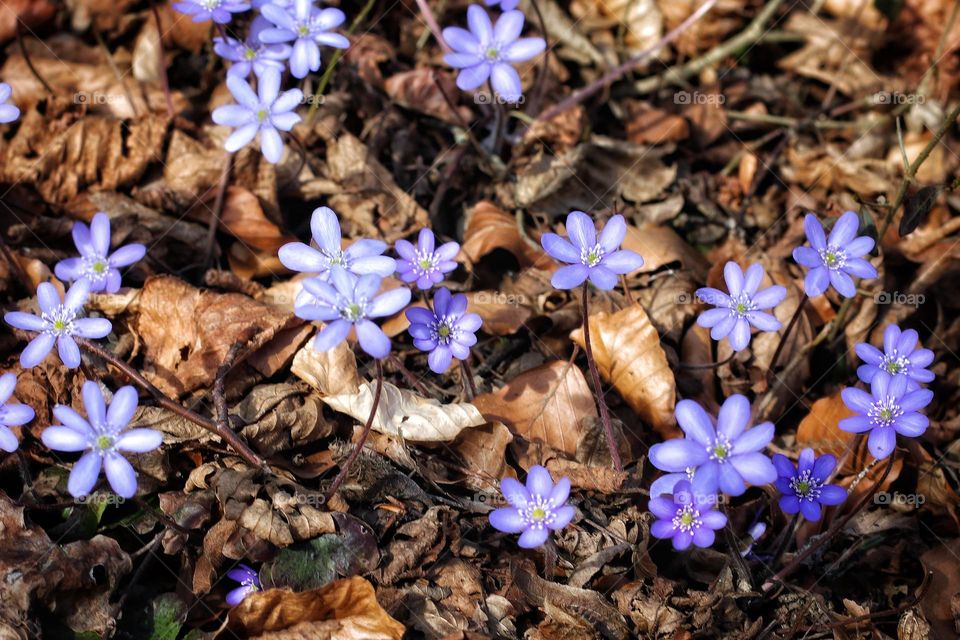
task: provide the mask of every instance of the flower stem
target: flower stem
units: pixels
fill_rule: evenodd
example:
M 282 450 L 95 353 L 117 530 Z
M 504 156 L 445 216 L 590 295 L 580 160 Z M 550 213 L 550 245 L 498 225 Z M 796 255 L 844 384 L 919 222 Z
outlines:
M 778 541 L 770 566 L 776 567 L 789 546 L 790 542 L 793 538 L 799 525 L 800 513 L 794 514 Z
M 442 36 L 442 32 L 432 11 L 427 0 L 415 0 L 418 6 L 424 20 L 427 24 L 434 37 L 438 42 L 444 52 L 449 52 L 451 49 Z
M 477 391 L 471 366 L 467 360 L 459 360 L 462 371 L 462 381 L 464 392 L 468 400 L 471 401 L 477 396 Z
M 774 375 L 775 367 L 780 355 L 786 344 L 788 338 L 799 319 L 809 299 L 808 295 L 804 291 L 792 317 L 782 335 L 779 343 L 770 362 L 768 370 L 768 380 Z
M 212 421 L 186 408 L 169 397 L 128 364 L 99 345 L 83 338 L 73 337 L 80 348 L 101 358 L 114 366 L 154 397 L 158 404 L 170 411 L 194 423 L 219 437 L 237 452 L 252 467 L 269 471 L 264 461 L 254 452 L 229 428 L 223 428 Z
M 679 368 L 689 370 L 705 370 L 718 368 L 732 361 L 738 353 L 734 352 L 731 355 L 721 361 L 717 362 L 701 364 L 699 363 L 691 363 L 681 362 L 678 364 Z
M 383 382 L 383 369 L 379 358 L 376 362 L 377 379 L 372 406 L 367 420 L 359 439 L 350 455 L 342 466 L 341 470 L 334 480 L 327 494 L 328 501 L 334 496 L 345 480 L 352 466 L 358 458 L 368 436 L 371 430 L 372 424 L 377 412 L 382 390 Z
M 173 120 L 175 113 L 167 72 L 167 67 L 165 59 L 165 49 L 162 41 L 164 33 L 155 0 L 151 0 L 150 7 L 156 24 L 158 40 L 158 73 L 165 98 L 168 115 Z
M 584 282 L 581 306 L 582 310 L 585 347 L 586 356 L 597 398 L 602 423 L 613 465 L 616 471 L 623 472 L 623 467 L 607 406 L 605 401 L 599 373 L 594 359 L 591 341 L 589 322 L 588 299 L 588 285 Z

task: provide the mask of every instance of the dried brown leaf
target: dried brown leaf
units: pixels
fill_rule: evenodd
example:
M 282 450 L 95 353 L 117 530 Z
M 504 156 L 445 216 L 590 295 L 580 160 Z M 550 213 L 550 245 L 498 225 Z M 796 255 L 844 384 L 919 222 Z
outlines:
M 237 186 L 229 186 L 226 191 L 220 223 L 229 233 L 250 247 L 274 254 L 282 245 L 297 239 L 286 234 L 273 222 L 267 218 L 257 196 L 245 188 Z
M 487 201 L 479 201 L 469 214 L 461 250 L 474 264 L 496 249 L 502 249 L 508 251 L 516 257 L 521 268 L 531 267 L 545 260 L 545 254 L 533 240 L 521 233 L 516 218 Z
M 454 80 L 448 73 L 440 73 L 431 68 L 421 67 L 398 73 L 386 79 L 384 87 L 388 96 L 401 106 L 414 110 L 453 125 L 469 125 L 474 116 L 471 110 L 464 106 L 456 107 L 456 113 L 450 104 L 456 105 L 461 94 L 457 88 Z
M 342 343 L 333 349 L 325 352 L 318 352 L 310 342 L 295 355 L 291 372 L 319 392 L 321 396 L 357 394 L 360 383 L 355 354 L 348 344 Z

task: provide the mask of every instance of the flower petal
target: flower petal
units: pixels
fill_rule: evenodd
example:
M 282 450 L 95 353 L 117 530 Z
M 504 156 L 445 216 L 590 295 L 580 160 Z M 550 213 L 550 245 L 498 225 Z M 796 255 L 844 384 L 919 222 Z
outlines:
M 43 430 L 41 434 L 41 439 L 44 445 L 50 449 L 58 451 L 69 452 L 75 452 L 87 450 L 89 447 L 89 440 L 83 433 L 65 426 L 50 426 Z
M 554 288 L 559 289 L 572 289 L 580 285 L 587 279 L 590 274 L 590 270 L 584 264 L 576 264 L 562 267 L 555 272 L 551 278 L 551 283 Z
M 692 400 L 684 399 L 677 403 L 675 409 L 675 416 L 678 423 L 686 435 L 702 446 L 712 446 L 716 433 L 713 420 L 699 404 Z
M 99 454 L 93 451 L 89 451 L 80 458 L 74 465 L 69 475 L 67 488 L 69 493 L 76 498 L 80 498 L 88 495 L 95 485 L 99 476 L 101 465 L 101 458 Z
M 131 464 L 121 455 L 114 451 L 109 451 L 105 454 L 104 461 L 104 466 L 107 478 L 110 485 L 118 496 L 127 499 L 133 498 L 136 493 L 137 487 L 137 476 Z
M 495 509 L 488 516 L 491 526 L 500 531 L 508 533 L 519 533 L 527 528 L 527 523 L 517 508 L 509 507 Z
M 389 354 L 391 346 L 389 338 L 384 333 L 377 325 L 369 320 L 363 320 L 356 324 L 356 329 L 358 341 L 362 349 L 370 356 L 376 358 L 384 358 Z M 406 290 L 408 294 L 410 290 Z
M 691 440 L 681 439 L 674 439 L 666 442 L 656 444 L 651 447 L 648 453 L 649 460 L 655 467 L 663 471 L 680 472 L 689 467 L 697 467 L 707 461 L 708 458 L 705 447 Z
M 737 439 L 746 430 L 751 418 L 751 408 L 749 400 L 744 395 L 736 394 L 726 399 L 720 409 L 717 420 L 717 433 L 732 441 Z
M 887 427 L 873 429 L 868 438 L 868 448 L 871 453 L 878 461 L 886 458 L 894 451 L 896 444 L 896 432 L 892 429 Z
M 526 482 L 526 487 L 534 501 L 538 497 L 548 499 L 552 493 L 554 485 L 552 477 L 547 469 L 540 465 L 535 465 L 529 470 Z
M 56 341 L 56 336 L 52 334 L 48 334 L 44 333 L 31 340 L 21 353 L 20 358 L 20 363 L 23 368 L 31 368 L 37 366 L 46 358 Z

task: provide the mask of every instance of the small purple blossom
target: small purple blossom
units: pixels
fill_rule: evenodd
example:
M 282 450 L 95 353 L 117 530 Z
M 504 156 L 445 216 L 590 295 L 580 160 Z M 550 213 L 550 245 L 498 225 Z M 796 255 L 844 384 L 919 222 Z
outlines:
M 17 381 L 16 375 L 12 373 L 6 373 L 0 376 L 0 449 L 10 453 L 18 449 L 19 443 L 15 435 L 9 427 L 23 425 L 34 419 L 35 413 L 31 406 L 15 403 L 7 403 L 14 391 Z
M 173 8 L 179 12 L 192 16 L 192 22 L 202 22 L 211 20 L 219 24 L 226 24 L 231 21 L 233 13 L 241 13 L 249 10 L 251 6 L 249 2 L 245 2 L 234 0 L 185 0 L 172 4 Z
M 157 449 L 162 443 L 162 433 L 148 428 L 126 429 L 138 406 L 138 396 L 135 387 L 125 386 L 117 390 L 108 409 L 101 388 L 96 382 L 86 381 L 82 388 L 82 396 L 87 415 L 86 419 L 69 407 L 60 404 L 53 409 L 54 416 L 63 424 L 47 427 L 41 434 L 42 441 L 49 449 L 67 452 L 86 451 L 74 465 L 68 480 L 68 492 L 76 498 L 88 495 L 96 483 L 102 467 L 114 492 L 127 500 L 137 493 L 137 474 L 121 453 L 146 453 Z
M 228 71 L 228 75 L 246 79 L 252 71 L 257 77 L 262 76 L 267 69 L 271 68 L 281 72 L 285 69 L 286 61 L 291 56 L 292 48 L 287 44 L 264 44 L 259 39 L 259 33 L 271 25 L 268 21 L 259 16 L 251 25 L 246 42 L 228 36 L 214 38 L 214 50 L 219 56 L 232 63 Z
M 319 44 L 342 49 L 349 48 L 349 41 L 344 35 L 329 32 L 339 26 L 345 21 L 345 14 L 338 9 L 332 8 L 319 9 L 314 7 L 313 0 L 295 0 L 292 6 L 281 6 L 277 4 L 265 4 L 261 9 L 262 15 L 276 26 L 260 32 L 260 41 L 266 44 L 276 44 L 292 42 L 292 50 L 289 60 L 292 75 L 297 78 L 304 78 L 311 72 L 320 70 L 321 58 Z
M 934 354 L 930 349 L 918 348 L 918 333 L 911 329 L 902 332 L 896 324 L 890 324 L 885 328 L 883 338 L 884 352 L 866 343 L 860 343 L 855 346 L 856 354 L 866 363 L 857 368 L 857 374 L 860 380 L 869 384 L 877 373 L 883 371 L 891 375 L 907 375 L 907 391 L 919 389 L 921 383 L 930 383 L 936 376 L 926 368 L 934 361 Z
M 655 467 L 669 473 L 656 481 L 651 488 L 651 496 L 670 493 L 678 482 L 691 480 L 694 492 L 704 495 L 714 494 L 719 490 L 734 496 L 744 494 L 747 484 L 762 485 L 773 482 L 778 475 L 770 459 L 762 451 L 771 441 L 774 435 L 774 424 L 767 422 L 748 428 L 751 421 L 751 408 L 748 399 L 741 395 L 732 395 L 723 403 L 716 421 L 696 402 L 686 399 L 676 403 L 675 416 L 686 437 L 656 444 L 649 450 L 649 459 Z
M 879 371 L 872 377 L 870 393 L 856 388 L 842 389 L 841 396 L 846 406 L 859 415 L 843 419 L 839 423 L 839 429 L 855 433 L 870 432 L 867 446 L 874 458 L 880 460 L 889 456 L 895 450 L 897 433 L 910 438 L 922 435 L 928 426 L 928 418 L 919 412 L 933 400 L 933 392 L 927 389 L 908 390 L 908 377 L 903 374 L 892 376 L 884 371 Z
M 534 58 L 546 49 L 546 40 L 537 37 L 520 38 L 524 23 L 524 14 L 519 11 L 507 11 L 498 18 L 496 26 L 492 25 L 489 15 L 481 6 L 475 4 L 468 7 L 467 16 L 469 31 L 459 27 L 444 28 L 442 36 L 454 52 L 444 54 L 444 61 L 452 67 L 460 70 L 457 79 L 457 86 L 464 91 L 476 89 L 489 79 L 492 87 L 498 96 L 509 102 L 518 102 L 522 96 L 521 77 L 513 65 Z
M 455 242 L 447 242 L 439 247 L 435 247 L 435 235 L 429 228 L 422 228 L 419 234 L 416 248 L 407 240 L 397 240 L 395 247 L 401 259 L 396 262 L 398 275 L 406 283 L 416 282 L 418 289 L 427 290 L 444 279 L 445 274 L 456 269 L 457 264 L 453 259 L 459 253 L 460 245 Z
M 75 222 L 72 229 L 73 240 L 81 256 L 63 260 L 57 263 L 55 270 L 57 278 L 66 281 L 77 281 L 82 279 L 90 282 L 90 292 L 116 293 L 121 285 L 121 274 L 119 269 L 134 264 L 143 258 L 146 253 L 144 245 L 136 243 L 125 245 L 110 254 L 111 234 L 109 215 L 101 211 L 94 215 L 89 228 L 82 222 Z
M 228 152 L 234 152 L 251 143 L 259 132 L 262 154 L 267 161 L 276 165 L 282 157 L 283 144 L 279 131 L 289 132 L 301 119 L 294 111 L 302 101 L 303 95 L 300 89 L 291 89 L 280 93 L 281 73 L 269 66 L 258 79 L 258 89 L 256 94 L 243 78 L 228 75 L 226 85 L 238 103 L 217 107 L 211 115 L 216 124 L 228 126 L 236 129 L 227 139 L 224 146 Z
M 842 297 L 851 298 L 856 295 L 856 289 L 852 277 L 868 279 L 877 277 L 877 270 L 863 257 L 873 249 L 875 243 L 873 239 L 867 236 L 856 236 L 859 229 L 859 218 L 854 211 L 846 211 L 836 223 L 827 238 L 822 225 L 814 214 L 807 214 L 804 220 L 806 235 L 811 247 L 801 246 L 793 250 L 794 260 L 801 265 L 808 268 L 804 283 L 805 290 L 808 296 L 815 297 L 825 292 L 831 284 Z
M 226 602 L 231 606 L 238 606 L 249 594 L 263 590 L 257 571 L 244 564 L 241 564 L 227 572 L 227 577 L 241 585 L 230 591 L 226 596 Z
M 12 96 L 12 89 L 10 85 L 6 83 L 0 82 L 0 124 L 4 124 L 13 122 L 19 118 L 21 112 L 17 105 L 7 103 Z
M 551 283 L 557 289 L 573 289 L 589 279 L 598 289 L 609 290 L 616 286 L 619 275 L 628 273 L 643 266 L 643 258 L 633 251 L 619 248 L 626 235 L 626 224 L 622 215 L 617 214 L 611 217 L 598 236 L 592 218 L 582 211 L 573 211 L 567 215 L 566 224 L 569 240 L 553 233 L 544 234 L 541 239 L 542 246 L 551 257 L 569 265 L 560 268 L 552 275 Z
M 519 0 L 485 0 L 485 4 L 488 6 L 494 6 L 499 5 L 502 11 L 510 11 L 516 9 L 519 4 Z
M 410 323 L 409 332 L 414 339 L 414 345 L 420 350 L 429 352 L 428 363 L 431 370 L 438 374 L 442 374 L 449 368 L 453 358 L 464 360 L 469 357 L 469 348 L 478 342 L 475 333 L 483 323 L 481 317 L 475 313 L 466 313 L 467 305 L 467 297 L 463 294 L 452 295 L 447 288 L 441 288 L 435 293 L 433 310 L 417 307 L 406 310 L 406 316 Z
M 295 308 L 296 315 L 308 321 L 318 320 L 328 323 L 314 339 L 314 348 L 321 352 L 330 350 L 345 340 L 354 326 L 362 350 L 377 359 L 386 357 L 390 350 L 390 341 L 381 329 L 371 319 L 389 316 L 398 312 L 410 302 L 411 291 L 406 288 L 396 288 L 376 296 L 382 281 L 380 276 L 373 274 L 357 276 L 341 268 L 333 268 L 328 282 L 315 278 L 304 279 L 303 286 L 313 297 L 313 301 Z
M 801 513 L 805 519 L 812 522 L 819 521 L 821 517 L 821 506 L 833 506 L 841 504 L 847 498 L 847 491 L 841 486 L 826 484 L 836 465 L 836 457 L 827 453 L 817 458 L 812 448 L 806 448 L 800 453 L 797 467 L 783 454 L 774 454 L 773 463 L 777 470 L 778 476 L 775 485 L 782 495 L 779 501 L 782 511 L 787 514 Z
M 757 291 L 765 275 L 763 267 L 758 263 L 751 264 L 745 275 L 737 263 L 729 260 L 724 267 L 724 275 L 729 295 L 713 288 L 699 288 L 696 293 L 698 298 L 717 307 L 703 312 L 696 321 L 698 325 L 711 329 L 711 338 L 718 341 L 727 337 L 734 351 L 741 351 L 749 345 L 751 337 L 751 326 L 761 331 L 771 332 L 780 330 L 781 323 L 771 314 L 762 310 L 775 308 L 786 297 L 787 291 L 783 286 L 776 285 Z
M 694 491 L 689 481 L 681 480 L 674 486 L 672 497 L 659 496 L 651 498 L 649 502 L 649 509 L 657 519 L 651 527 L 650 532 L 654 537 L 671 540 L 675 550 L 680 551 L 686 549 L 692 544 L 702 548 L 710 547 L 715 541 L 715 531 L 725 527 L 728 517 L 714 508 L 717 501 L 715 494 L 702 494 Z
M 23 312 L 8 312 L 3 319 L 13 327 L 38 333 L 21 353 L 20 362 L 23 368 L 32 368 L 41 363 L 56 343 L 59 356 L 64 365 L 71 369 L 79 367 L 81 360 L 79 348 L 73 337 L 97 339 L 107 336 L 113 328 L 111 322 L 105 318 L 79 318 L 90 292 L 90 283 L 82 279 L 71 285 L 62 302 L 57 290 L 51 283 L 41 283 L 37 290 L 37 299 L 41 314 L 37 315 Z
M 528 472 L 526 486 L 512 478 L 506 477 L 501 480 L 500 487 L 502 493 L 511 506 L 496 509 L 489 514 L 489 521 L 495 529 L 508 533 L 521 533 L 517 543 L 520 547 L 529 549 L 538 547 L 547 541 L 550 531 L 557 531 L 565 527 L 570 523 L 576 512 L 575 508 L 565 504 L 569 496 L 571 485 L 569 478 L 563 477 L 555 485 L 548 469 L 536 464 Z

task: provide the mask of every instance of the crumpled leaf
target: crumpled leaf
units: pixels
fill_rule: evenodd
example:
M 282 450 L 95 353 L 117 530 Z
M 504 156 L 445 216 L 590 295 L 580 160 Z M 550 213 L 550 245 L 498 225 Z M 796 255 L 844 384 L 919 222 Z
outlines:
M 56 13 L 57 5 L 49 0 L 5 0 L 0 6 L 0 43 L 15 37 L 18 19 L 24 23 L 27 29 L 33 29 L 49 20 Z
M 479 201 L 469 214 L 461 250 L 474 264 L 493 251 L 499 249 L 506 250 L 515 256 L 521 268 L 530 267 L 546 259 L 546 255 L 534 241 L 521 235 L 516 218 L 488 201 Z
M 676 384 L 673 372 L 670 368 L 658 334 L 642 306 L 635 304 L 612 314 L 602 312 L 590 315 L 590 331 L 593 351 L 601 377 L 612 383 L 631 408 L 663 436 L 673 435 L 676 430 L 674 415 Z M 582 328 L 572 332 L 571 337 L 581 347 L 585 346 Z
M 355 354 L 348 344 L 342 343 L 327 352 L 318 352 L 310 342 L 298 351 L 293 361 L 291 372 L 319 392 L 321 396 L 356 394 L 360 383 Z
M 456 105 L 461 94 L 450 74 L 438 72 L 431 68 L 419 67 L 414 69 L 395 74 L 386 79 L 384 86 L 386 93 L 398 104 L 406 108 L 418 111 L 452 125 L 469 124 L 473 118 L 471 110 L 465 106 L 458 106 L 456 113 L 450 105 Z M 442 89 L 437 85 L 442 82 Z
M 377 602 L 374 587 L 366 580 L 357 576 L 337 581 L 319 589 L 298 593 L 276 589 L 250 594 L 230 612 L 224 631 L 216 636 L 221 638 L 234 637 L 282 640 L 401 640 L 405 630 L 404 626 L 391 617 Z
M 314 393 L 304 393 L 303 388 L 290 384 L 258 385 L 249 392 L 236 407 L 235 412 L 245 425 L 239 432 L 240 436 L 262 453 L 269 454 L 301 446 L 328 436 L 333 428 L 324 418 L 322 403 Z
M 469 403 L 453 403 L 442 405 L 438 401 L 421 397 L 410 391 L 400 389 L 388 382 L 384 382 L 377 412 L 372 424 L 372 430 L 414 442 L 444 442 L 454 440 L 463 429 L 483 425 L 486 421 L 476 407 Z M 362 424 L 368 419 L 373 402 L 375 383 L 363 382 L 358 392 L 323 397 L 323 401 L 334 409 L 350 416 Z
M 232 185 L 227 188 L 219 223 L 232 235 L 250 247 L 259 250 L 274 253 L 283 245 L 297 239 L 284 233 L 275 223 L 267 218 L 259 200 L 255 194 L 242 187 Z

